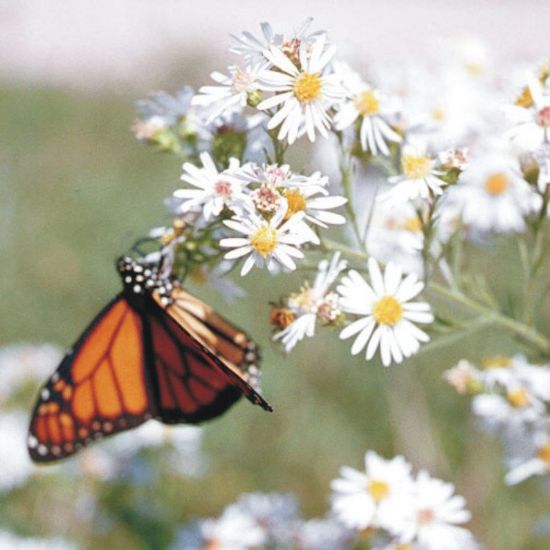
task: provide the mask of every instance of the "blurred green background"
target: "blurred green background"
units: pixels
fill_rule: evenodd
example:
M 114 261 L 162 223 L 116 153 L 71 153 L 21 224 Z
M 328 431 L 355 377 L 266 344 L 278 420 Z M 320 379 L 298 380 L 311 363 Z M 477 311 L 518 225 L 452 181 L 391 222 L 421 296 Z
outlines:
M 468 412 L 468 399 L 457 396 L 442 379 L 442 372 L 464 356 L 474 360 L 486 355 L 518 351 L 507 335 L 488 330 L 439 352 L 423 354 L 405 364 L 385 369 L 378 363 L 350 357 L 347 345 L 325 331 L 315 340 L 302 345 L 287 360 L 269 341 L 268 306 L 263 297 L 275 298 L 299 285 L 299 277 L 273 279 L 261 272 L 246 280 L 249 296 L 233 308 L 208 288 L 194 289 L 222 312 L 250 331 L 263 348 L 264 391 L 276 410 L 270 415 L 244 401 L 206 427 L 205 452 L 211 457 L 211 469 L 204 479 L 181 481 L 160 470 L 158 486 L 114 484 L 101 495 L 110 513 L 108 529 L 100 516 L 86 524 L 64 521 L 83 488 L 70 482 L 55 489 L 51 486 L 64 476 L 34 478 L 31 489 L 20 489 L 0 497 L 0 527 L 14 527 L 24 534 L 41 535 L 62 534 L 87 548 L 106 547 L 161 548 L 171 540 L 176 526 L 193 516 L 216 515 L 243 491 L 294 491 L 299 497 L 306 516 L 325 514 L 330 482 L 343 464 L 361 468 L 364 452 L 370 448 L 387 456 L 402 452 L 418 468 L 428 468 L 432 474 L 454 481 L 473 513 L 472 530 L 489 549 L 545 549 L 550 541 L 532 537 L 533 522 L 549 507 L 538 478 L 511 489 L 504 486 L 499 445 L 475 429 Z M 113 261 L 150 228 L 166 221 L 162 200 L 178 185 L 179 161 L 173 157 L 152 152 L 134 140 L 128 130 L 133 114 L 134 94 L 80 94 L 35 87 L 15 87 L 4 84 L 0 92 L 2 143 L 0 155 L 2 302 L 0 329 L 2 344 L 19 341 L 52 342 L 68 347 L 96 312 L 120 288 Z M 513 252 L 504 246 L 492 251 L 493 273 L 513 282 Z M 23 405 L 30 409 L 34 395 L 27 395 Z

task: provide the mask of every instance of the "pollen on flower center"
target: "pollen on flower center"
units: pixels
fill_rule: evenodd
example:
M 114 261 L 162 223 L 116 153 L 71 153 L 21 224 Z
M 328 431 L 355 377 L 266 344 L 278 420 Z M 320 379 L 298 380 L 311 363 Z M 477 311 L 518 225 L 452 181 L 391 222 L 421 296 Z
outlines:
M 378 502 L 382 500 L 388 496 L 389 492 L 389 487 L 387 483 L 379 481 L 373 480 L 368 483 L 368 490 L 373 499 Z
M 432 522 L 435 516 L 434 511 L 431 509 L 422 509 L 418 511 L 417 516 L 417 521 L 421 524 L 427 524 Z
M 415 216 L 407 218 L 404 222 L 403 227 L 404 229 L 413 233 L 417 233 L 421 231 L 422 229 L 422 221 L 419 216 Z
M 277 233 L 275 229 L 269 225 L 265 225 L 255 232 L 251 239 L 251 246 L 261 255 L 265 257 L 274 251 L 277 245 Z
M 288 209 L 286 215 L 287 220 L 291 216 L 296 213 L 305 210 L 306 206 L 306 202 L 305 198 L 299 191 L 295 190 L 290 190 L 285 194 L 288 204 Z
M 537 454 L 537 458 L 544 462 L 549 468 L 550 466 L 550 444 L 547 444 L 538 449 Z
M 231 198 L 232 194 L 232 186 L 230 182 L 224 180 L 220 180 L 215 183 L 214 189 L 216 194 L 226 200 Z
M 507 393 L 507 398 L 509 402 L 513 407 L 518 408 L 522 408 L 528 406 L 529 402 L 527 391 L 523 388 L 517 388 L 519 389 L 512 390 Z
M 355 105 L 360 114 L 364 116 L 372 116 L 379 113 L 380 107 L 380 102 L 373 89 L 362 92 L 355 100 Z
M 300 103 L 305 104 L 309 103 L 319 97 L 321 93 L 321 80 L 318 73 L 302 73 L 296 80 L 293 86 L 293 93 Z
M 430 175 L 432 167 L 432 161 L 429 157 L 421 155 L 404 155 L 401 160 L 402 170 L 409 179 L 421 179 Z
M 546 128 L 550 127 L 550 106 L 546 106 L 539 110 L 536 116 L 537 123 L 541 126 L 545 127 Z
M 391 326 L 399 322 L 403 314 L 403 309 L 398 300 L 391 296 L 385 296 L 376 302 L 373 308 L 373 315 L 377 323 Z
M 489 176 L 485 181 L 485 190 L 490 194 L 494 196 L 498 196 L 505 192 L 509 185 L 509 180 L 506 174 L 502 172 L 498 172 Z

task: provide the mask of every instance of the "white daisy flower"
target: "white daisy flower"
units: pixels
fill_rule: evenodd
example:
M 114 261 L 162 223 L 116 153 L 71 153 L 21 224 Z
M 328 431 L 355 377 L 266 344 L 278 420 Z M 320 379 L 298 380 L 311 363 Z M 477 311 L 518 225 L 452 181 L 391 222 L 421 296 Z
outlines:
M 299 293 L 292 294 L 288 300 L 288 306 L 294 315 L 295 320 L 274 336 L 274 340 L 281 340 L 286 352 L 290 352 L 299 341 L 306 337 L 313 337 L 317 320 L 327 324 L 336 320 L 341 313 L 338 304 L 338 297 L 334 292 L 330 292 L 330 288 L 334 283 L 339 275 L 347 266 L 347 262 L 340 259 L 340 253 L 335 253 L 330 261 L 324 260 L 319 263 L 318 271 L 312 286 L 306 284 Z
M 312 519 L 301 523 L 293 534 L 294 544 L 293 548 L 297 550 L 318 550 L 322 548 L 333 550 L 347 550 L 353 547 L 353 543 L 356 537 L 354 533 L 336 520 L 331 518 L 325 519 Z
M 507 133 L 512 139 L 525 148 L 533 151 L 542 145 L 550 142 L 550 94 L 547 88 L 542 85 L 539 79 L 532 77 L 529 83 L 529 90 L 532 101 L 530 106 L 524 107 L 519 105 L 509 106 L 506 110 L 511 120 L 518 125 Z
M 241 237 L 224 238 L 220 242 L 220 246 L 234 249 L 225 254 L 224 259 L 233 260 L 247 256 L 240 273 L 243 277 L 255 266 L 261 268 L 265 265 L 272 273 L 278 264 L 289 270 L 294 270 L 296 266 L 293 258 L 303 258 L 303 253 L 299 250 L 299 246 L 310 241 L 318 243 L 317 237 L 302 220 L 304 214 L 298 213 L 285 221 L 287 209 L 286 201 L 284 201 L 269 221 L 253 212 L 247 213 L 224 221 L 225 226 L 245 236 Z
M 347 100 L 338 106 L 338 111 L 334 118 L 334 125 L 337 130 L 343 130 L 347 128 L 360 118 L 359 138 L 363 151 L 369 151 L 374 155 L 378 154 L 389 155 L 388 141 L 399 143 L 403 140 L 396 131 L 392 129 L 387 120 L 389 116 L 395 114 L 395 109 L 391 109 L 388 98 L 378 90 L 363 82 L 357 74 L 350 71 L 345 71 L 344 85 L 347 90 Z
M 480 548 L 470 531 L 458 526 L 471 520 L 471 513 L 465 509 L 466 502 L 462 496 L 454 494 L 455 489 L 453 485 L 431 477 L 426 471 L 420 471 L 415 482 L 413 505 L 410 510 L 407 520 L 407 524 L 400 538 L 403 543 L 413 542 L 421 550 L 472 550 Z
M 279 47 L 287 54 L 298 56 L 299 44 L 304 43 L 310 45 L 318 38 L 326 32 L 324 31 L 309 32 L 309 27 L 313 21 L 313 17 L 308 17 L 300 26 L 296 32 L 291 35 L 286 37 L 281 34 L 275 34 L 270 24 L 266 22 L 260 24 L 262 37 L 257 38 L 249 32 L 242 32 L 240 36 L 231 35 L 236 44 L 229 50 L 243 57 L 247 63 L 253 64 L 260 63 L 265 63 L 267 59 L 264 54 L 265 50 L 269 50 L 273 46 Z
M 398 363 L 417 352 L 421 342 L 429 342 L 429 336 L 417 327 L 414 323 L 431 323 L 433 319 L 429 304 L 422 302 L 409 302 L 425 288 L 415 274 L 410 274 L 403 279 L 401 268 L 391 262 L 387 265 L 383 276 L 376 260 L 369 258 L 368 266 L 371 284 L 367 283 L 357 271 L 351 270 L 337 290 L 342 296 L 340 302 L 342 310 L 362 317 L 344 328 L 340 334 L 341 340 L 356 336 L 351 349 L 353 355 L 359 354 L 366 346 L 366 359 L 370 361 L 379 347 L 383 366 L 389 366 L 392 360 Z
M 334 514 L 343 524 L 352 529 L 362 530 L 371 527 L 387 529 L 390 533 L 400 532 L 407 507 L 412 497 L 413 481 L 411 475 L 411 466 L 401 455 L 390 460 L 386 460 L 374 452 L 370 451 L 365 454 L 365 472 L 361 472 L 349 467 L 343 467 L 340 472 L 341 477 L 332 481 L 331 486 L 333 493 L 331 499 L 331 507 Z
M 510 485 L 517 484 L 535 475 L 545 475 L 550 473 L 550 438 L 547 432 L 538 431 L 533 434 L 529 433 L 522 440 L 522 458 L 513 460 L 510 468 L 505 477 L 506 483 Z
M 525 230 L 525 217 L 534 210 L 536 197 L 529 185 L 522 177 L 516 158 L 509 154 L 503 153 L 496 153 L 474 159 L 469 164 L 468 169 L 464 172 L 458 185 L 453 187 L 449 196 L 450 200 L 460 212 L 463 223 L 472 229 L 483 233 L 491 231 L 502 232 L 521 232 Z
M 274 69 L 262 72 L 259 89 L 275 92 L 275 95 L 261 102 L 257 108 L 262 110 L 278 109 L 268 123 L 268 130 L 280 126 L 278 139 L 283 140 L 287 137 L 289 145 L 306 132 L 311 142 L 315 141 L 316 130 L 326 138 L 331 122 L 327 112 L 328 108 L 341 99 L 344 93 L 337 75 L 328 73 L 327 68 L 335 52 L 334 47 L 325 48 L 326 38 L 323 34 L 310 48 L 305 42 L 299 47 L 299 67 L 280 48 L 272 47 L 264 52 L 266 56 L 274 65 Z
M 213 217 L 218 216 L 225 206 L 233 208 L 245 199 L 243 191 L 243 182 L 238 176 L 236 170 L 239 166 L 239 160 L 231 157 L 228 170 L 219 172 L 209 154 L 205 152 L 199 156 L 204 167 L 200 168 L 189 162 L 183 164 L 183 174 L 180 178 L 194 188 L 178 189 L 173 193 L 173 197 L 181 201 L 179 208 L 181 213 L 202 209 L 203 218 L 208 221 Z
M 210 74 L 211 78 L 218 83 L 218 85 L 201 87 L 198 94 L 192 100 L 193 105 L 201 106 L 208 108 L 208 116 L 206 121 L 207 125 L 226 111 L 231 111 L 237 108 L 241 110 L 246 107 L 249 95 L 258 89 L 257 83 L 258 75 L 262 69 L 260 66 L 252 67 L 248 67 L 228 66 L 229 75 L 225 75 L 217 71 Z
M 436 164 L 435 160 L 424 152 L 422 148 L 408 144 L 402 148 L 401 163 L 402 174 L 388 178 L 388 180 L 394 187 L 379 197 L 383 199 L 414 200 L 419 199 L 428 200 L 434 195 L 441 195 L 446 182 L 439 178 L 443 173 L 435 168 Z

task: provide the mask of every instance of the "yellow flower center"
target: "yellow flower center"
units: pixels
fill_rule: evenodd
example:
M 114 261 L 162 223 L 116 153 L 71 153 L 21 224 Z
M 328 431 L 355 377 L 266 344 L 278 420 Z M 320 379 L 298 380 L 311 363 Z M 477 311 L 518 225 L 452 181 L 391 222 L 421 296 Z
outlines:
M 306 206 L 306 200 L 304 196 L 299 191 L 295 190 L 290 190 L 285 194 L 288 204 L 288 209 L 284 219 L 289 219 L 293 215 L 298 212 L 305 210 Z
M 530 108 L 534 103 L 530 89 L 528 86 L 525 86 L 522 91 L 520 95 L 515 99 L 515 104 L 521 107 Z
M 375 319 L 379 324 L 388 325 L 394 325 L 402 318 L 403 312 L 402 306 L 393 296 L 385 296 L 376 302 L 373 308 L 373 315 Z
M 537 454 L 537 458 L 538 458 L 542 461 L 549 467 L 550 467 L 550 444 L 547 444 L 538 449 Z
M 293 87 L 293 93 L 300 103 L 306 104 L 314 100 L 320 96 L 322 83 L 318 73 L 302 73 L 297 78 Z
M 411 232 L 416 233 L 420 232 L 422 229 L 422 221 L 419 216 L 414 216 L 409 218 L 408 218 L 404 221 L 403 226 L 404 229 Z
M 521 408 L 526 407 L 529 403 L 528 395 L 527 391 L 523 388 L 518 388 L 507 393 L 507 398 L 509 402 L 513 407 L 517 408 Z
M 368 490 L 373 499 L 377 502 L 381 501 L 388 496 L 389 492 L 389 487 L 387 483 L 373 480 L 369 482 Z
M 444 121 L 446 117 L 446 113 L 442 107 L 434 107 L 432 110 L 432 117 L 434 121 L 440 122 Z
M 505 192 L 509 185 L 509 180 L 505 173 L 501 172 L 497 172 L 489 176 L 485 181 L 485 190 L 490 194 L 494 196 L 498 196 Z
M 251 239 L 251 246 L 261 255 L 265 257 L 274 251 L 277 245 L 277 233 L 275 229 L 269 225 L 265 225 L 256 231 L 256 232 Z
M 430 175 L 432 167 L 432 161 L 429 157 L 421 155 L 404 155 L 401 160 L 402 169 L 407 178 L 415 180 L 418 179 L 422 179 Z
M 289 298 L 288 302 L 290 307 L 299 308 L 306 310 L 310 309 L 313 305 L 314 295 L 306 282 L 306 284 L 299 293 L 292 293 Z
M 354 101 L 356 107 L 360 114 L 364 116 L 370 116 L 374 115 L 378 113 L 380 109 L 380 102 L 376 94 L 375 90 L 370 89 L 361 93 Z
M 512 365 L 512 359 L 508 357 L 504 356 L 493 356 L 487 357 L 482 359 L 480 363 L 482 368 L 486 369 L 503 368 L 510 368 Z

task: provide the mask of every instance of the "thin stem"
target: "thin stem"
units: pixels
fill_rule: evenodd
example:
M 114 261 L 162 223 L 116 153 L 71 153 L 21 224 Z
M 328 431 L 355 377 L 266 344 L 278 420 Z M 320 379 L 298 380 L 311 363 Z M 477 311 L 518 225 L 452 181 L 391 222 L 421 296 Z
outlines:
M 367 254 L 365 242 L 362 237 L 355 211 L 353 204 L 351 164 L 349 156 L 346 152 L 343 142 L 343 137 L 341 132 L 337 132 L 337 134 L 339 145 L 339 164 L 342 180 L 342 186 L 344 195 L 347 200 L 346 209 L 351 222 L 358 245 L 365 255 Z

